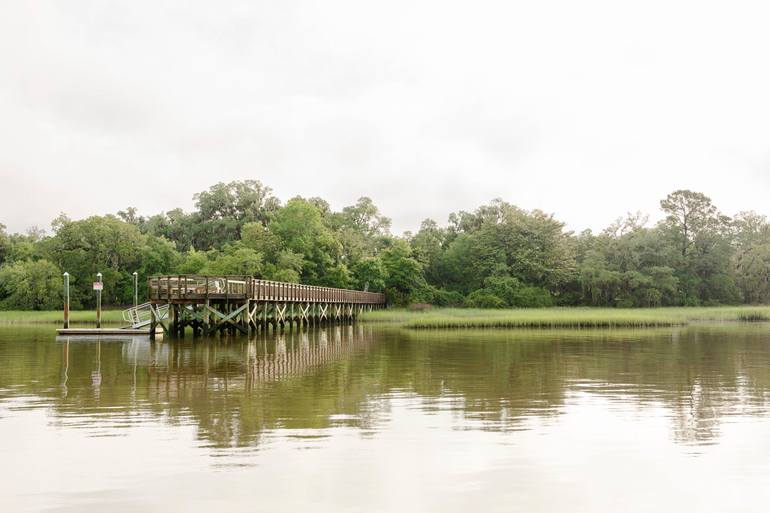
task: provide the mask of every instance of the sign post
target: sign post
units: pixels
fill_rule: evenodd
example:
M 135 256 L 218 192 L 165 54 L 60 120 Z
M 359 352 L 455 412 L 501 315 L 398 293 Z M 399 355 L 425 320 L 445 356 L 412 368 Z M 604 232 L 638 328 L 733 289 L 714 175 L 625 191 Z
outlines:
M 98 272 L 97 275 L 97 282 L 93 282 L 93 288 L 96 292 L 97 296 L 97 328 L 101 328 L 101 316 L 102 312 L 101 303 L 101 299 L 103 287 L 102 278 L 102 273 Z
M 69 274 L 70 273 L 66 272 L 63 274 L 64 278 L 64 330 L 69 328 L 70 300 L 69 285 Z

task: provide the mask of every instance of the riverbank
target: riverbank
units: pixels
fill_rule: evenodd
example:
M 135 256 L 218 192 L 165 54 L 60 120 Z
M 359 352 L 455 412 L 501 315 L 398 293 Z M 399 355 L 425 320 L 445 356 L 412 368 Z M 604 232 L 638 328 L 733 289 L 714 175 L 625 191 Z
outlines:
M 0 311 L 0 324 L 63 324 L 63 311 Z M 70 311 L 70 322 L 73 324 L 96 324 L 96 313 L 93 309 L 88 311 Z M 104 310 L 102 313 L 102 324 L 124 324 L 121 310 Z
M 404 309 L 381 310 L 365 313 L 361 319 L 366 322 L 391 324 L 410 329 L 516 328 L 637 328 L 678 326 L 698 322 L 714 321 L 731 322 L 770 321 L 770 306 L 745 306 L 741 307 L 683 307 L 640 309 L 584 308 L 503 309 L 499 310 L 438 308 L 425 311 L 412 311 Z

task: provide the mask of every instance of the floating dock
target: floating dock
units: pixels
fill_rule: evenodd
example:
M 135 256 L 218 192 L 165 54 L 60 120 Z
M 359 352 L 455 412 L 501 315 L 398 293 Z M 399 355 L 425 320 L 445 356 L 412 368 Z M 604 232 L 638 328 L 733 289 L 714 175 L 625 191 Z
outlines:
M 119 336 L 134 336 L 141 335 L 150 336 L 150 329 L 134 329 L 128 328 L 124 329 L 118 328 L 68 328 L 57 329 L 57 335 L 70 335 L 74 336 L 79 335 L 91 335 L 96 336 L 100 335 Z

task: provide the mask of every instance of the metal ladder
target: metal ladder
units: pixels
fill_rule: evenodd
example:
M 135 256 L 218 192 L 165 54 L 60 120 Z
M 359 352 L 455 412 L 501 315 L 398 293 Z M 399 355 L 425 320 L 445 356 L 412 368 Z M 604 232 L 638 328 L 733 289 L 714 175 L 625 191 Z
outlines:
M 127 324 L 123 329 L 137 329 L 148 326 L 150 325 L 152 304 L 149 302 L 127 309 L 122 312 L 123 319 Z M 167 304 L 157 306 L 156 311 L 160 319 L 166 319 L 168 316 L 168 312 L 169 308 Z

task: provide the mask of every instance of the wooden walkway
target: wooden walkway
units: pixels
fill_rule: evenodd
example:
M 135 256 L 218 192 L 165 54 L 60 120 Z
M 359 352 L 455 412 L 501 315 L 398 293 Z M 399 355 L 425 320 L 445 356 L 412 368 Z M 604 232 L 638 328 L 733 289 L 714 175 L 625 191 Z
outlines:
M 184 335 L 186 326 L 192 328 L 193 336 L 228 333 L 256 331 L 289 327 L 347 323 L 352 322 L 361 312 L 386 307 L 385 294 L 378 293 L 260 280 L 245 276 L 169 275 L 152 277 L 148 281 L 148 290 L 151 307 L 150 336 L 154 337 L 155 327 L 160 327 L 168 337 L 176 338 Z M 168 305 L 169 311 L 168 318 L 164 319 L 158 309 L 163 305 Z

